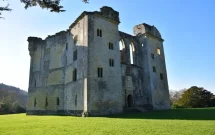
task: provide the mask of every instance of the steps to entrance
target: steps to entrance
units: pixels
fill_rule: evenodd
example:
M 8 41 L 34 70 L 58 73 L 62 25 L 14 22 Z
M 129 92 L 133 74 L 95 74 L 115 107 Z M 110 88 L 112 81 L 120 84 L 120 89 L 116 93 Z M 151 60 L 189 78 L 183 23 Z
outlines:
M 139 112 L 144 112 L 151 111 L 154 109 L 150 106 L 145 106 L 147 107 L 135 107 L 125 108 L 122 110 L 126 113 Z

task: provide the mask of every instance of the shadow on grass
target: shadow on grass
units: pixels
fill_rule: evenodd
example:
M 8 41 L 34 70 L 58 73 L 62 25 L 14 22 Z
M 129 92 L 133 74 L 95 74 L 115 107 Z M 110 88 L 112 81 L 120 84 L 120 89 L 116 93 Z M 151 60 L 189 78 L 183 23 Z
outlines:
M 110 118 L 114 118 L 131 119 L 167 119 L 172 120 L 170 119 L 185 120 L 215 120 L 215 108 L 200 108 L 198 109 L 175 109 L 169 110 L 153 111 L 149 112 L 135 113 L 130 113 L 116 115 L 108 116 L 106 117 Z

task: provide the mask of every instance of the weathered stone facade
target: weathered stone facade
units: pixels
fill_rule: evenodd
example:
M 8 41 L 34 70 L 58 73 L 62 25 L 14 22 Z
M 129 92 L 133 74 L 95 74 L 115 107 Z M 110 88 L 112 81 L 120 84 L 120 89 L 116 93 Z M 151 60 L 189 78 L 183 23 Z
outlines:
M 111 114 L 122 113 L 124 109 L 129 108 L 162 109 L 169 109 L 170 107 L 168 84 L 163 46 L 163 40 L 158 30 L 153 26 L 143 23 L 134 27 L 134 36 L 118 31 L 119 19 L 119 13 L 108 7 L 102 7 L 100 12 L 83 12 L 67 30 L 48 37 L 44 40 L 36 37 L 28 37 L 29 47 L 28 47 L 31 58 L 29 81 L 28 97 L 27 114 L 55 114 L 84 116 L 88 115 L 90 116 L 107 115 Z M 123 47 L 120 48 L 119 42 Z

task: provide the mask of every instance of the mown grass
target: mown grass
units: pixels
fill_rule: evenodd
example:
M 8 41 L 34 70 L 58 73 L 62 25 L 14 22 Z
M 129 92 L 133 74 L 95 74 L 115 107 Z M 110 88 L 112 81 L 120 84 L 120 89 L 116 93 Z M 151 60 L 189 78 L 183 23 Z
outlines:
M 149 112 L 143 113 L 134 113 L 130 114 L 116 115 L 108 117 L 92 117 L 84 118 L 80 117 L 62 116 L 26 116 L 25 114 L 5 115 L 0 116 L 0 135 L 58 135 L 72 135 L 76 134 L 91 135 L 103 135 L 107 134 L 112 135 L 125 135 L 129 134 L 134 135 L 155 134 L 159 135 L 163 134 L 168 135 L 184 134 L 189 135 L 215 135 L 215 108 L 208 108 L 204 109 L 176 109 L 170 110 Z

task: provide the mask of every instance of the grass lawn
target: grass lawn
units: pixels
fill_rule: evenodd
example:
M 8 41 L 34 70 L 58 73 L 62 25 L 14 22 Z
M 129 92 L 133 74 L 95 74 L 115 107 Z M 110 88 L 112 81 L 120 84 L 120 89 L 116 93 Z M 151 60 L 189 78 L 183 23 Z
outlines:
M 215 135 L 215 108 L 207 108 L 205 109 L 176 109 L 170 110 L 149 112 L 143 113 L 137 113 L 118 115 L 113 116 L 109 117 L 92 117 L 84 118 L 80 117 L 64 116 L 26 116 L 25 114 L 5 115 L 0 116 L 0 135 L 53 135 L 51 134 L 60 135 L 75 135 L 73 134 L 103 135 L 107 134 L 111 135 L 115 134 L 120 135 L 125 135 L 129 134 L 134 135 L 155 134 L 159 135 L 163 134 L 168 135 L 184 134 L 191 135 Z

